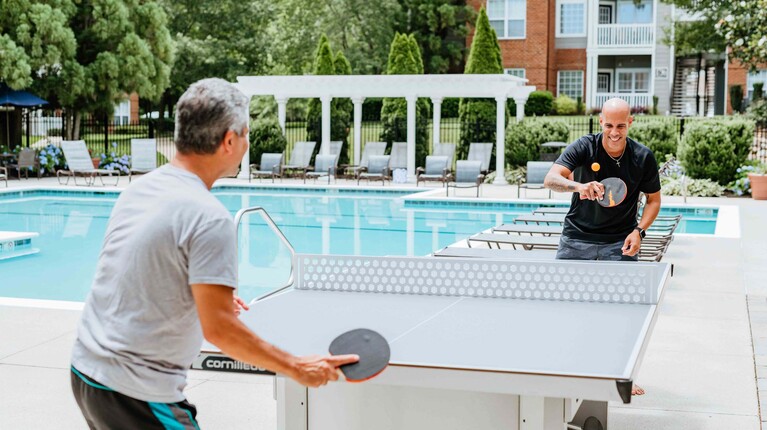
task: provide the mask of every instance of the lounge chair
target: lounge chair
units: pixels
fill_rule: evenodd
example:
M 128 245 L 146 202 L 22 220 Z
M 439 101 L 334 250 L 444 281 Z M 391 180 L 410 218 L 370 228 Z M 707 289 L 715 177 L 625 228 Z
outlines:
M 360 165 L 348 165 L 342 166 L 347 174 L 357 177 L 359 173 L 367 169 L 370 156 L 381 156 L 385 154 L 387 143 L 385 142 L 367 142 L 364 147 L 360 159 Z
M 85 185 L 90 186 L 94 185 L 97 178 L 100 180 L 102 185 L 106 185 L 103 180 L 103 176 L 107 176 L 111 177 L 116 174 L 115 186 L 119 181 L 119 171 L 93 168 L 92 159 L 86 147 L 84 139 L 76 141 L 62 141 L 61 146 L 66 162 L 68 169 L 58 170 L 56 174 L 58 182 L 63 185 L 67 185 L 71 176 L 77 186 L 77 176 L 85 178 Z M 66 182 L 62 183 L 61 178 L 66 175 Z
M 545 161 L 527 161 L 526 183 L 518 185 L 518 199 L 522 188 L 529 189 L 546 189 L 544 186 L 544 180 L 546 175 L 553 165 L 553 162 Z M 548 198 L 551 198 L 551 190 L 547 188 L 548 194 Z
M 5 183 L 6 189 L 8 186 L 8 171 L 6 167 L 0 167 L 0 180 L 3 180 Z
M 484 176 L 481 172 L 481 162 L 477 161 L 463 160 L 458 160 L 456 164 L 455 181 L 446 183 L 446 196 L 449 195 L 449 188 L 471 188 L 476 187 L 477 191 L 476 196 L 479 197 L 481 185 L 484 179 Z
M 551 250 L 527 250 L 472 248 L 456 247 L 447 247 L 434 253 L 433 257 L 455 257 L 474 258 L 503 259 L 518 260 L 523 259 L 546 260 L 550 260 L 555 258 L 556 253 Z
M 386 155 L 378 155 L 369 157 L 368 167 L 366 171 L 362 172 L 358 175 L 358 186 L 361 179 L 369 180 L 382 180 L 382 185 L 385 185 L 385 180 L 389 178 L 389 174 L 390 156 Z
M 393 142 L 390 154 L 389 169 L 390 169 L 393 182 L 407 182 L 407 174 L 406 172 L 408 167 L 407 158 L 407 142 Z M 397 171 L 401 171 L 398 174 Z
M 493 143 L 476 143 L 470 143 L 470 145 L 467 160 L 472 161 L 481 161 L 481 173 L 486 174 L 489 172 L 490 166 L 490 162 L 492 154 L 493 148 Z
M 437 143 L 434 147 L 431 155 L 444 156 L 448 157 L 448 165 L 451 166 L 455 157 L 455 153 L 456 145 L 455 143 Z
M 131 182 L 132 176 L 134 174 L 143 174 L 148 173 L 157 168 L 157 148 L 156 139 L 131 139 L 131 165 L 129 171 L 129 182 Z
M 41 170 L 39 164 L 39 160 L 37 156 L 37 151 L 31 148 L 23 148 L 18 155 L 18 159 L 17 163 L 8 164 L 6 167 L 9 169 L 14 169 L 17 171 L 18 179 L 21 180 L 21 173 L 24 169 L 26 179 L 28 179 L 29 168 L 33 168 L 37 170 L 38 181 L 41 176 Z
M 321 154 L 316 155 L 314 171 L 306 171 L 304 174 L 304 183 L 306 183 L 306 178 L 311 177 L 315 179 L 322 177 L 328 177 L 328 185 L 332 176 L 335 176 L 335 171 L 338 159 L 336 155 L 332 154 L 325 155 Z
M 309 169 L 313 152 L 317 142 L 304 141 L 300 141 L 295 143 L 291 153 L 290 158 L 287 164 L 281 166 L 281 172 L 294 171 L 300 171 L 302 175 Z
M 275 177 L 281 177 L 281 167 L 283 159 L 283 153 L 262 153 L 261 156 L 260 164 L 251 164 L 250 167 L 249 183 L 252 178 L 260 178 L 267 177 L 271 178 L 274 184 Z
M 418 186 L 421 181 L 438 181 L 446 184 L 450 177 L 449 160 L 447 156 L 441 156 L 431 155 L 426 157 L 425 168 L 419 166 L 416 171 L 416 185 Z

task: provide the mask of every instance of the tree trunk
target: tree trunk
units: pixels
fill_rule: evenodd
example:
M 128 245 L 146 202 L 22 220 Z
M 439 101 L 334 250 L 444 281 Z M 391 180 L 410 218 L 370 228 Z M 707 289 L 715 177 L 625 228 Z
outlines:
M 72 140 L 78 140 L 79 138 L 80 132 L 80 128 L 82 116 L 81 112 L 78 111 L 74 113 L 73 136 Z

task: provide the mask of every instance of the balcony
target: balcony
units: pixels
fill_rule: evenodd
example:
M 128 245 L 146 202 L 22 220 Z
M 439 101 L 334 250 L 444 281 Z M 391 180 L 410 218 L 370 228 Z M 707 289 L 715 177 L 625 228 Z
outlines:
M 648 93 L 595 93 L 595 102 L 593 106 L 601 108 L 606 101 L 612 98 L 619 98 L 628 102 L 632 109 L 637 108 L 648 108 L 652 106 L 652 94 Z
M 652 48 L 654 45 L 654 40 L 655 24 L 601 24 L 597 26 L 597 46 L 601 48 Z

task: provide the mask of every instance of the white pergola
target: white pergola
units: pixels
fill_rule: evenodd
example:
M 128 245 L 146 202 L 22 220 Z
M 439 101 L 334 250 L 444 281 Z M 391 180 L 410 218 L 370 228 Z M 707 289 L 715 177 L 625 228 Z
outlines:
M 322 140 L 325 148 L 329 148 L 330 134 L 330 107 L 332 98 L 350 98 L 354 106 L 354 163 L 360 162 L 362 105 L 366 97 L 405 98 L 407 102 L 407 169 L 409 182 L 415 179 L 416 102 L 418 98 L 430 98 L 433 104 L 433 144 L 439 143 L 440 135 L 441 104 L 444 98 L 486 98 L 495 99 L 497 104 L 496 127 L 496 178 L 494 184 L 507 184 L 504 173 L 505 159 L 505 115 L 507 99 L 512 98 L 516 103 L 516 120 L 521 120 L 524 115 L 524 107 L 529 95 L 536 87 L 524 85 L 528 80 L 504 74 L 490 75 L 453 74 L 449 75 L 347 75 L 253 76 L 238 77 L 237 87 L 250 97 L 269 95 L 274 96 L 278 105 L 279 124 L 285 134 L 287 101 L 293 98 L 320 98 L 322 105 Z M 249 153 L 245 152 L 239 177 L 247 179 L 249 172 Z

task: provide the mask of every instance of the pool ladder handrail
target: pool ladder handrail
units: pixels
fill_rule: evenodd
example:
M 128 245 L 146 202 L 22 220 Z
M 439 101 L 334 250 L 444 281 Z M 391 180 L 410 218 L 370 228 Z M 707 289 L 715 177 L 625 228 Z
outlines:
M 251 303 L 257 302 L 280 292 L 292 286 L 294 282 L 294 278 L 293 261 L 296 253 L 293 246 L 273 220 L 266 210 L 260 206 L 255 206 L 253 207 L 240 209 L 235 215 L 234 219 L 236 232 L 239 233 L 239 227 L 244 216 L 245 215 L 252 212 L 258 212 L 262 218 L 277 235 L 290 252 L 291 256 L 291 263 L 290 272 L 287 284 L 275 290 L 258 297 L 252 300 Z M 238 247 L 237 254 L 239 257 L 239 240 L 236 247 Z

